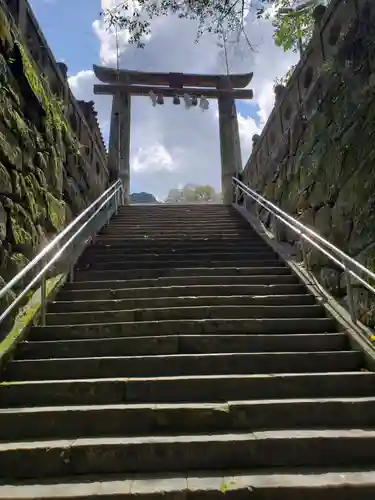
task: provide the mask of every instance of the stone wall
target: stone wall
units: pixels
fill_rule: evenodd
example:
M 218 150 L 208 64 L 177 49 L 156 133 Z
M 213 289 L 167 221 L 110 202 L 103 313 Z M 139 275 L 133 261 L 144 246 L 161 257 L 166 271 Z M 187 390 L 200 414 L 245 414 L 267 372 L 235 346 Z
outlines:
M 318 11 L 315 35 L 286 88 L 278 86 L 275 90 L 276 104 L 261 135 L 253 137 L 254 147 L 244 171 L 244 181 L 303 222 L 315 228 L 320 234 L 371 269 L 375 270 L 375 3 L 371 0 L 333 0 L 327 12 Z M 339 297 L 345 296 L 342 272 L 314 251 L 310 256 L 313 269 L 325 285 Z M 359 286 L 356 290 L 362 312 L 369 306 L 367 294 Z M 294 235 L 282 230 L 279 238 L 294 243 Z M 374 319 L 370 318 L 369 323 L 374 324 Z
M 66 79 L 66 65 L 56 63 L 28 5 L 24 0 L 7 0 L 6 4 L 0 1 L 0 282 L 7 281 L 34 256 L 41 247 L 66 225 L 67 221 L 97 197 L 108 186 L 108 172 L 106 166 L 106 152 L 92 103 L 76 102 L 69 89 Z

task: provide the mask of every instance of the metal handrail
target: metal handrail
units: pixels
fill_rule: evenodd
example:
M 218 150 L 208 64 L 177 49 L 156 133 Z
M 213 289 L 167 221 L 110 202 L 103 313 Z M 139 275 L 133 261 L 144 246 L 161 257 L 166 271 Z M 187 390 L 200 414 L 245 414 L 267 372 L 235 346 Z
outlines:
M 237 204 L 240 192 L 254 200 L 256 202 L 293 231 L 299 235 L 300 239 L 302 254 L 305 267 L 310 268 L 309 261 L 304 242 L 306 241 L 342 269 L 344 270 L 349 307 L 349 311 L 351 316 L 352 321 L 357 322 L 357 312 L 353 296 L 352 283 L 351 278 L 353 277 L 367 289 L 375 295 L 375 288 L 357 273 L 360 272 L 367 277 L 366 278 L 375 282 L 375 274 L 357 261 L 315 232 L 285 212 L 276 205 L 252 189 L 247 186 L 237 178 L 233 177 L 233 183 L 235 187 L 235 196 Z
M 60 233 L 28 264 L 0 290 L 0 300 L 4 297 L 31 271 L 36 269 L 38 264 L 42 264 L 42 268 L 29 282 L 9 305 L 0 315 L 0 325 L 9 314 L 28 292 L 41 280 L 41 324 L 45 325 L 46 303 L 46 275 L 52 266 L 61 256 L 65 251 L 75 243 L 77 239 L 97 216 L 107 205 L 107 217 L 106 222 L 108 222 L 112 214 L 117 211 L 123 196 L 123 187 L 121 181 L 119 180 L 114 183 L 83 211 Z M 74 230 L 74 234 L 59 248 L 65 237 Z M 95 236 L 92 234 L 81 243 L 86 243 Z M 93 211 L 94 211 L 88 219 L 82 224 L 79 223 Z M 72 273 L 74 262 L 70 265 L 70 272 Z M 43 265 L 48 255 L 50 256 L 48 262 Z

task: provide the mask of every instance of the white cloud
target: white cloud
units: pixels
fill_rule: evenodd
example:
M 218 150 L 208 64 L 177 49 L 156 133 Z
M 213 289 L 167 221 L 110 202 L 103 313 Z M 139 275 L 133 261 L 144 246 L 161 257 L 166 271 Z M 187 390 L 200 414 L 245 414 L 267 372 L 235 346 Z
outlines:
M 131 172 L 132 184 L 139 190 L 151 192 L 159 198 L 164 198 L 170 189 L 189 182 L 210 184 L 220 190 L 220 160 L 219 133 L 216 101 L 210 101 L 210 110 L 203 112 L 198 108 L 185 109 L 184 105 L 176 106 L 168 98 L 163 106 L 153 107 L 149 98 L 132 98 L 131 149 Z M 135 70 L 198 73 L 225 73 L 225 62 L 214 38 L 207 35 L 195 45 L 196 23 L 171 17 L 157 18 L 152 24 L 152 34 L 144 50 L 126 44 L 126 34 L 118 33 L 121 68 Z M 273 45 L 272 26 L 266 21 L 257 21 L 249 25 L 249 36 L 255 48 L 243 50 L 241 57 L 230 55 L 230 71 L 235 72 L 255 72 L 250 87 L 254 89 L 254 102 L 260 107 L 258 117 L 245 117 L 242 108 L 238 118 L 244 164 L 251 150 L 251 136 L 260 131 L 254 118 L 263 125 L 274 103 L 273 84 L 276 77 L 283 75 L 296 58 L 293 54 L 285 54 Z M 93 86 L 95 79 L 92 70 L 86 69 L 69 78 L 70 86 L 78 99 L 95 99 L 104 137 L 108 135 L 111 98 L 106 96 L 93 96 Z M 93 29 L 100 42 L 101 63 L 116 66 L 116 36 L 104 29 L 100 21 L 94 21 Z M 115 4 L 116 0 L 102 0 L 103 9 Z

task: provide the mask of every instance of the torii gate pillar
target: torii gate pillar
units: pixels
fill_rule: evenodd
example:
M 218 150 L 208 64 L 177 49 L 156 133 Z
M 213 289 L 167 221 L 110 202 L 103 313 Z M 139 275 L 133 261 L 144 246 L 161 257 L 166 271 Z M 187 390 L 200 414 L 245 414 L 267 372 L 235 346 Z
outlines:
M 123 204 L 129 204 L 130 182 L 130 137 L 131 115 L 131 97 L 129 93 L 125 92 L 116 92 L 113 96 L 110 129 L 110 135 L 108 157 L 108 167 L 110 175 L 110 181 L 112 182 L 118 179 L 122 181 L 124 192 Z
M 233 203 L 233 186 L 232 177 L 242 170 L 242 161 L 237 114 L 235 101 L 232 94 L 228 93 L 227 95 L 220 95 L 218 98 L 219 124 L 221 162 L 221 179 L 223 200 L 223 204 L 230 205 Z M 229 79 L 223 80 L 223 85 L 229 89 L 231 84 Z

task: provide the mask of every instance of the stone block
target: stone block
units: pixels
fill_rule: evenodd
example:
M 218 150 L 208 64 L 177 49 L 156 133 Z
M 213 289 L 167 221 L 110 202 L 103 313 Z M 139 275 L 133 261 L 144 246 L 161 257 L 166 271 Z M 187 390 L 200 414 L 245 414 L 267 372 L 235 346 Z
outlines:
M 12 187 L 11 177 L 10 177 L 9 173 L 5 167 L 0 162 L 0 194 L 6 195 L 7 196 L 11 195 L 13 190 Z
M 8 216 L 6 211 L 2 203 L 0 201 L 0 241 L 2 241 L 6 239 L 7 233 L 7 224 Z

